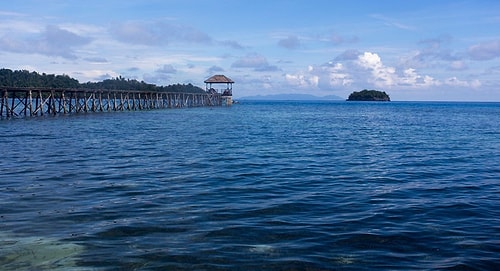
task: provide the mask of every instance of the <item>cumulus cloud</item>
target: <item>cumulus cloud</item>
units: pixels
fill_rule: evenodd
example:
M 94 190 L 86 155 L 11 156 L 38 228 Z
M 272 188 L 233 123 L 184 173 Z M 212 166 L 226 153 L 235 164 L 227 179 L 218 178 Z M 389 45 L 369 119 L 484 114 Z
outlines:
M 408 68 L 403 71 L 403 75 L 397 78 L 398 82 L 398 85 L 403 86 L 408 86 L 412 87 L 417 86 L 430 86 L 439 85 L 441 84 L 437 80 L 432 77 L 427 75 L 423 75 L 423 76 L 417 73 L 415 69 L 411 68 Z
M 366 78 L 366 83 L 372 84 L 377 87 L 384 88 L 405 87 L 409 87 L 413 88 L 417 87 L 421 87 L 425 88 L 433 86 L 438 86 L 442 84 L 440 81 L 428 75 L 420 75 L 415 68 L 405 68 L 399 71 L 396 68 L 384 65 L 380 57 L 377 53 L 366 52 L 358 56 L 357 64 L 361 67 L 370 71 L 370 76 Z
M 327 73 L 328 84 L 330 87 L 333 86 L 340 86 L 344 87 L 349 86 L 353 83 L 353 79 L 352 77 L 347 71 L 344 67 L 344 65 L 340 63 L 329 63 L 331 64 L 325 67 L 324 65 L 324 71 L 328 72 Z
M 445 79 L 444 82 L 447 85 L 452 86 L 465 87 L 469 87 L 476 88 L 481 86 L 481 85 L 480 81 L 476 79 L 471 81 L 467 81 L 461 80 L 456 77 L 452 77 Z
M 279 40 L 278 43 L 279 46 L 289 49 L 296 49 L 300 47 L 301 45 L 299 38 L 297 36 L 291 35 L 284 39 Z
M 20 53 L 41 54 L 51 56 L 57 56 L 69 59 L 76 59 L 77 57 L 74 51 L 75 47 L 83 46 L 91 42 L 91 38 L 84 37 L 77 34 L 54 25 L 48 25 L 42 32 L 33 37 L 27 38 L 22 38 L 3 36 L 5 37 L 0 38 L 0 49 L 11 52 Z
M 490 41 L 477 44 L 469 47 L 467 52 L 470 57 L 474 60 L 478 60 L 482 61 L 494 59 L 498 57 L 500 57 L 500 40 L 492 40 L 494 41 Z
M 208 44 L 212 42 L 211 37 L 205 33 L 199 30 L 189 26 L 162 21 L 150 22 L 129 21 L 124 23 L 116 24 L 110 29 L 110 33 L 119 41 L 127 43 L 154 46 L 164 45 L 176 42 L 187 43 Z
M 418 88 L 425 89 L 432 87 L 444 85 L 454 87 L 463 87 L 476 88 L 481 86 L 481 82 L 476 79 L 469 81 L 465 80 L 461 80 L 456 77 L 451 77 L 440 80 L 428 75 L 421 74 L 414 68 L 408 67 L 398 69 L 384 64 L 381 58 L 377 53 L 369 52 L 358 53 L 356 58 L 352 57 L 355 51 L 349 51 L 348 53 L 344 52 L 334 60 L 322 65 L 316 66 L 308 66 L 305 70 L 294 73 L 289 73 L 285 74 L 284 79 L 288 85 L 299 88 L 307 89 L 316 88 L 323 90 L 339 90 L 368 88 L 391 89 L 414 89 Z
M 318 66 L 308 66 L 306 71 L 302 71 L 295 74 L 285 74 L 285 79 L 288 85 L 306 90 L 317 88 L 328 90 L 349 87 L 353 82 L 352 76 L 341 63 L 330 62 L 326 64 Z
M 268 61 L 267 60 L 264 56 L 257 54 L 247 54 L 246 56 L 242 57 L 236 61 L 231 65 L 231 67 L 236 68 L 251 68 L 255 71 L 275 71 L 279 70 L 278 67 L 273 65 L 269 65 Z
M 395 68 L 386 66 L 383 64 L 378 54 L 369 52 L 365 52 L 358 56 L 357 64 L 361 67 L 371 71 L 371 75 L 370 80 L 374 85 L 380 87 L 387 86 L 391 86 L 396 83 L 396 79 Z
M 299 88 L 308 89 L 313 88 L 318 86 L 319 78 L 319 77 L 314 75 L 308 74 L 285 74 L 285 79 L 288 84 L 295 87 Z
M 371 71 L 371 78 L 368 78 L 368 83 L 373 83 L 378 87 L 410 87 L 414 88 L 417 87 L 424 88 L 443 85 L 476 88 L 481 86 L 481 82 L 476 79 L 470 81 L 460 80 L 456 77 L 452 77 L 440 80 L 428 75 L 421 75 L 413 68 L 407 68 L 398 73 L 395 68 L 384 65 L 378 55 L 374 53 L 366 52 L 359 56 L 358 63 L 361 67 L 365 68 Z M 463 64 L 461 63 L 456 63 L 458 69 Z

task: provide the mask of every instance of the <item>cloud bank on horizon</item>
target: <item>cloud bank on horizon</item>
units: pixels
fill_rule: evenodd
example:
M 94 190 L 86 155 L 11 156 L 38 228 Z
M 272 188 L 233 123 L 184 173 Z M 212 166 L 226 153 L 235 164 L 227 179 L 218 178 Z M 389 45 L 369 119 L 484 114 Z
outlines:
M 235 81 L 234 96 L 298 93 L 347 97 L 350 92 L 367 88 L 383 90 L 390 94 L 393 100 L 433 100 L 500 101 L 500 1 L 416 1 L 407 3 L 403 6 L 397 1 L 301 1 L 238 1 L 220 0 L 216 6 L 210 1 L 177 0 L 165 1 L 153 0 L 111 1 L 43 1 L 27 0 L 5 2 L 0 9 L 0 68 L 23 69 L 43 73 L 68 74 L 81 82 L 96 81 L 119 76 L 161 85 L 188 83 L 202 86 L 205 79 L 214 74 L 224 73 Z

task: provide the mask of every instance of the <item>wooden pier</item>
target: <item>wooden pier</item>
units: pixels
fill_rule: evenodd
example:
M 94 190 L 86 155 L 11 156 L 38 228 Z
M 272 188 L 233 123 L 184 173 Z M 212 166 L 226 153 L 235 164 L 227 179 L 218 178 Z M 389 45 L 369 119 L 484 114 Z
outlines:
M 177 108 L 211 106 L 222 106 L 222 98 L 220 93 L 190 93 L 145 91 L 111 90 L 77 89 L 43 88 L 22 88 L 0 87 L 1 102 L 0 103 L 0 118 L 4 118 L 36 116 L 93 112 L 124 111 L 145 110 L 171 108 Z

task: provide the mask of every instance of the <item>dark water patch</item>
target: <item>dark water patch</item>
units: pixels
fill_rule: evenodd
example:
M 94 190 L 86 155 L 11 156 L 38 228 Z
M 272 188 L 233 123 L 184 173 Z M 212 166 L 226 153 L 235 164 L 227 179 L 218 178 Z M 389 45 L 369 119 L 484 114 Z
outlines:
M 126 238 L 142 236 L 149 235 L 154 235 L 160 233 L 174 233 L 183 232 L 187 229 L 176 227 L 169 227 L 169 228 L 153 226 L 146 227 L 132 226 L 117 226 L 102 232 L 97 233 L 96 236 L 98 238 Z

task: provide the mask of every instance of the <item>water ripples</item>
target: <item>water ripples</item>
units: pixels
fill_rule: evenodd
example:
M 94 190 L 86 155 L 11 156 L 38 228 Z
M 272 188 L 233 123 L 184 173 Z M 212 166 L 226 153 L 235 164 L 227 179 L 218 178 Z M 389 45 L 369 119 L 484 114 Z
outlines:
M 170 110 L 85 115 L 0 123 L 0 130 L 7 138 L 0 143 L 2 149 L 0 195 L 3 204 L 0 210 L 0 227 L 11 234 L 8 240 L 30 236 L 54 239 L 84 247 L 66 269 L 127 270 L 363 270 L 411 269 L 490 270 L 497 266 L 499 252 L 500 215 L 496 206 L 500 200 L 499 178 L 500 141 L 497 117 L 500 109 L 497 104 L 355 103 L 261 103 L 243 104 L 229 108 Z M 33 260 L 24 270 L 46 268 Z M 9 260 L 8 271 L 20 267 Z

